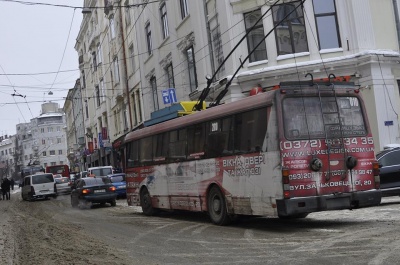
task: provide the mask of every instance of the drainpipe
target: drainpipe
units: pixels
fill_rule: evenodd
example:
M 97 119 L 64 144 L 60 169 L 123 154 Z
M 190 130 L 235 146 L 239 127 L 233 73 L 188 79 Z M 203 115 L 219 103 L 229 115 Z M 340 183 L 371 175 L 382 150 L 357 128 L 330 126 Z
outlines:
M 393 0 L 393 4 L 395 19 L 395 21 L 397 33 L 398 44 L 400 48 L 400 25 L 399 12 L 397 0 Z
M 128 74 L 127 70 L 126 53 L 125 40 L 123 28 L 122 9 L 122 7 L 119 7 L 120 27 L 121 36 L 122 40 L 123 63 L 123 69 L 125 77 L 126 83 L 126 89 L 127 101 L 128 105 L 127 107 L 129 111 L 129 126 L 131 126 L 127 129 L 132 129 L 133 127 L 131 106 L 130 102 L 129 89 Z

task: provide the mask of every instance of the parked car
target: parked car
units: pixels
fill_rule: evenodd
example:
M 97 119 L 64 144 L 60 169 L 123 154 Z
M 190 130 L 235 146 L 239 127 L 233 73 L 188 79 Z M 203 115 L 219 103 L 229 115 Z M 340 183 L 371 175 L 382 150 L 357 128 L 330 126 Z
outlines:
M 387 149 L 382 151 L 376 155 L 376 157 L 380 165 L 380 184 L 382 196 L 396 196 L 400 195 L 400 146 L 395 148 Z
M 103 205 L 108 202 L 112 206 L 116 206 L 116 199 L 117 195 L 115 187 L 104 178 L 100 178 L 86 177 L 87 178 L 82 178 L 77 181 L 76 188 L 72 190 L 71 195 L 71 203 L 72 207 L 77 208 L 75 207 L 84 208 L 90 206 L 94 203 L 99 203 Z
M 88 168 L 88 176 L 93 177 L 106 177 L 106 176 L 114 173 L 113 170 L 112 166 L 101 166 L 97 167 L 92 167 Z
M 53 175 L 54 174 L 38 172 L 37 174 L 25 176 L 21 185 L 21 196 L 23 200 L 34 200 L 40 198 L 46 199 L 50 197 L 57 198 L 56 186 Z
M 69 184 L 70 184 L 70 179 L 66 177 L 61 177 L 63 178 L 56 178 L 55 180 L 57 192 L 57 194 L 69 194 L 71 192 L 71 188 Z
M 111 183 L 116 189 L 117 197 L 119 198 L 123 197 L 124 199 L 126 196 L 126 188 L 125 173 L 116 173 L 118 174 L 113 174 L 107 175 L 107 177 L 111 182 Z

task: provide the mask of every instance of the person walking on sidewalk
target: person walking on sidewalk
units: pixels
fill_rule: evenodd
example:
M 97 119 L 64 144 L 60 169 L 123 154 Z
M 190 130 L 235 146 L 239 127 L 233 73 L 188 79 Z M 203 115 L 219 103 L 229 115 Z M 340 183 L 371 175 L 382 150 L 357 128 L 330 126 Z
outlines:
M 9 179 L 8 178 L 4 178 L 1 185 L 3 200 L 10 200 L 10 184 L 11 184 Z

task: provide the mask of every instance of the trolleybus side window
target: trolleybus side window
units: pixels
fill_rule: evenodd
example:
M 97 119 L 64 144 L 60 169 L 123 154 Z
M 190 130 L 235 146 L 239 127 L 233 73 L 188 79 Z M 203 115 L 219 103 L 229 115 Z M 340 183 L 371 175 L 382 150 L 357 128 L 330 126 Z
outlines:
M 209 122 L 208 126 L 207 147 L 207 158 L 213 158 L 226 155 L 232 155 L 233 143 L 232 141 L 233 139 L 232 122 L 231 124 L 232 117 L 227 117 L 229 118 L 220 119 Z
M 186 129 L 181 129 L 179 130 L 175 130 L 170 132 L 169 134 L 170 138 L 169 145 L 169 158 L 173 161 L 181 161 L 186 159 Z
M 163 161 L 167 161 L 168 153 L 168 132 L 160 134 L 154 136 L 153 141 L 153 145 L 154 161 L 162 163 Z
M 129 143 L 127 147 L 127 167 L 135 167 L 139 166 L 139 141 L 132 141 L 134 142 Z
M 200 123 L 202 124 L 196 124 L 189 127 L 187 131 L 188 145 L 188 159 L 196 159 L 203 158 L 205 152 L 204 147 L 205 149 L 205 123 Z
M 152 143 L 152 137 L 147 137 L 140 140 L 140 149 L 139 147 L 140 152 L 140 156 L 139 156 L 141 164 L 144 165 L 148 165 L 152 163 L 152 150 L 153 152 Z
M 234 148 L 236 153 L 260 152 L 266 135 L 267 125 L 267 109 L 265 108 L 256 110 L 250 111 L 244 113 L 238 114 L 235 117 L 234 129 L 235 133 L 234 140 Z

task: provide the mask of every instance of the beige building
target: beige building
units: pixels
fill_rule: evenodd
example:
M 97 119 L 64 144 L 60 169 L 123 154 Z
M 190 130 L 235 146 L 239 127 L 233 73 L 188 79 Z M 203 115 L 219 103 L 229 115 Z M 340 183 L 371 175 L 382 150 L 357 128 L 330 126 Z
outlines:
M 197 0 L 142 1 L 137 0 L 115 1 L 84 0 L 84 16 L 75 47 L 79 55 L 86 150 L 85 165 L 107 165 L 120 166 L 121 155 L 120 148 L 125 133 L 140 127 L 155 114 L 178 101 L 198 100 L 201 93 L 207 86 L 207 75 L 213 77 L 206 102 L 228 103 L 247 96 L 252 88 L 260 86 L 266 91 L 283 81 L 308 80 L 306 74 L 311 73 L 314 79 L 328 78 L 331 73 L 338 78 L 354 81 L 360 88 L 368 107 L 368 113 L 377 151 L 390 143 L 400 143 L 399 126 L 400 99 L 399 95 L 400 65 L 399 42 L 399 0 L 316 0 L 294 1 L 256 0 Z M 216 97 L 229 83 L 225 97 L 220 100 Z

